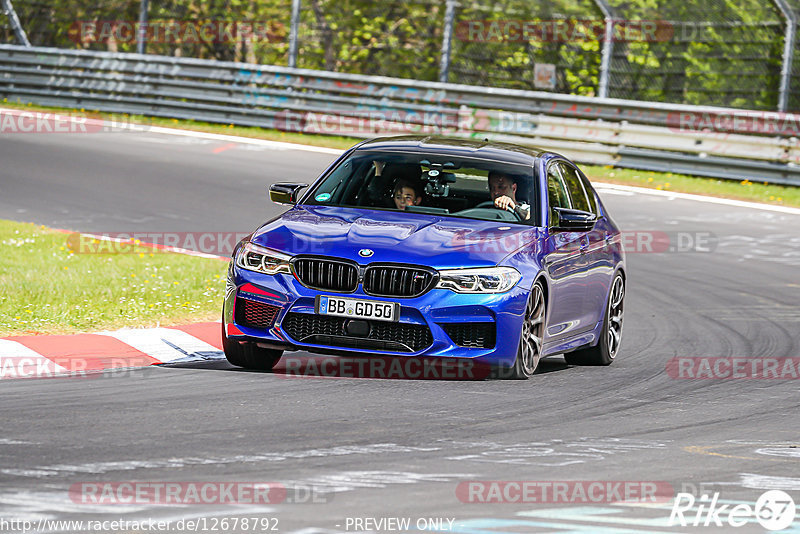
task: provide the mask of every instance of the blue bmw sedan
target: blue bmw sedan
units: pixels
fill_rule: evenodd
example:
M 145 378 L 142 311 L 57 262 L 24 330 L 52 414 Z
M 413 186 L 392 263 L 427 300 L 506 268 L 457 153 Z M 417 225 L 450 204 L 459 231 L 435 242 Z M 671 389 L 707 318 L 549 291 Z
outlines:
M 292 206 L 280 216 L 264 224 L 236 246 L 229 269 L 222 321 L 223 346 L 227 359 L 235 366 L 271 370 L 287 350 L 329 354 L 468 359 L 498 371 L 498 376 L 524 379 L 532 375 L 543 357 L 562 354 L 570 365 L 609 365 L 618 354 L 621 341 L 626 275 L 620 232 L 582 171 L 564 156 L 523 146 L 447 138 L 408 136 L 367 140 L 346 151 L 313 183 L 276 183 L 269 188 L 272 201 Z

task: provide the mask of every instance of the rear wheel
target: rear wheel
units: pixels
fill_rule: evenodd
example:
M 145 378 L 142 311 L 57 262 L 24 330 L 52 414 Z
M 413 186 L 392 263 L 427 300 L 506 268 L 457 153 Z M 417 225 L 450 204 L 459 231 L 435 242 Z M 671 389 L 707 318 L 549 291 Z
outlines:
M 617 273 L 612 283 L 605 315 L 602 333 L 596 346 L 565 354 L 565 361 L 571 365 L 610 365 L 614 360 L 619 350 L 621 342 L 623 319 L 625 288 L 625 281 L 621 273 Z
M 229 340 L 226 335 L 224 321 L 222 327 L 222 339 L 223 349 L 227 360 L 233 365 L 247 369 L 260 370 L 270 370 L 277 364 L 281 357 L 283 350 L 267 349 L 259 347 L 253 343 L 240 343 L 234 340 Z
M 537 281 L 534 285 L 529 295 L 523 320 L 519 344 L 516 359 L 513 366 L 507 372 L 505 378 L 518 379 L 526 379 L 533 375 L 541 359 L 543 336 L 545 324 L 546 305 L 542 283 Z

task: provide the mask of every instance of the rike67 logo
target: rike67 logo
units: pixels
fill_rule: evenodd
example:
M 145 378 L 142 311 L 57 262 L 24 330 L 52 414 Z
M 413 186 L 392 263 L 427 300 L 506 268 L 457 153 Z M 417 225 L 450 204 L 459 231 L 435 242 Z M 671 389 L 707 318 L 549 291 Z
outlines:
M 710 497 L 706 494 L 696 499 L 692 493 L 678 493 L 675 498 L 669 521 L 670 526 L 679 525 L 683 527 L 691 526 L 740 527 L 756 521 L 765 529 L 769 531 L 777 531 L 785 529 L 793 523 L 796 515 L 796 508 L 795 503 L 791 496 L 782 490 L 768 490 L 760 496 L 754 506 L 744 503 L 721 503 L 719 498 L 720 494 L 716 492 Z

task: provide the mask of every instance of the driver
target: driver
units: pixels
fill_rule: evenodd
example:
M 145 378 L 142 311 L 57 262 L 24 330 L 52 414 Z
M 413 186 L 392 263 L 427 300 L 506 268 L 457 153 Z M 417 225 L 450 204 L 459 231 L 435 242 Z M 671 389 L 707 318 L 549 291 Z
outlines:
M 496 208 L 506 210 L 514 211 L 523 220 L 528 220 L 530 217 L 530 205 L 518 202 L 515 197 L 517 189 L 517 185 L 511 177 L 503 173 L 496 171 L 491 171 L 488 176 L 488 182 L 490 195 Z

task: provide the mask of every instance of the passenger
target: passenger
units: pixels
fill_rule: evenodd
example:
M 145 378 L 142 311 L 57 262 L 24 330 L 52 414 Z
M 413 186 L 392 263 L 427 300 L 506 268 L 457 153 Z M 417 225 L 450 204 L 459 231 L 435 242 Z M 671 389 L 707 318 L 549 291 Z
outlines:
M 406 207 L 412 205 L 417 206 L 421 204 L 422 200 L 419 187 L 406 180 L 398 180 L 395 185 L 393 192 L 393 197 L 395 205 L 399 210 L 405 210 Z
M 526 220 L 530 218 L 530 206 L 524 203 L 518 202 L 515 197 L 517 189 L 517 185 L 513 178 L 503 173 L 496 171 L 490 171 L 488 178 L 489 191 L 496 208 L 506 210 L 512 210 L 519 215 L 522 220 Z

